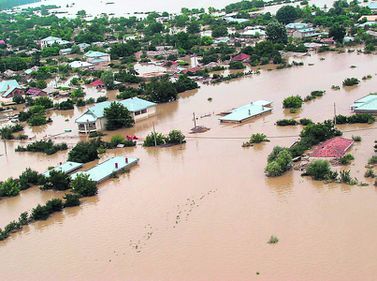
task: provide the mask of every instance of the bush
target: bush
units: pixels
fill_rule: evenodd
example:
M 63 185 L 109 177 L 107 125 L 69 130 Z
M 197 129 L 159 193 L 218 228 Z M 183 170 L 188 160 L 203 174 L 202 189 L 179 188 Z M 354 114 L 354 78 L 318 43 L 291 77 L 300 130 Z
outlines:
M 78 174 L 72 182 L 72 189 L 73 191 L 81 196 L 86 197 L 93 196 L 97 194 L 98 190 L 95 182 L 89 179 L 89 175 L 82 174 Z
M 12 178 L 10 178 L 5 181 L 1 183 L 0 184 L 0 197 L 13 197 L 18 195 L 21 189 L 18 181 Z
M 23 190 L 27 189 L 34 185 L 44 184 L 44 176 L 35 171 L 34 171 L 29 168 L 28 168 L 20 175 L 19 179 L 20 189 Z
M 356 78 L 348 78 L 343 81 L 343 86 L 353 86 L 358 84 L 361 82 Z
M 63 207 L 63 203 L 61 199 L 52 199 L 48 201 L 47 200 L 46 205 L 45 205 L 49 212 L 50 213 L 62 211 Z
M 280 120 L 279 120 L 276 122 L 277 126 L 293 126 L 298 125 L 298 122 L 296 120 L 292 119 L 282 119 Z
M 59 110 L 69 110 L 74 109 L 74 103 L 71 99 L 67 99 L 69 100 L 63 101 L 55 106 Z
M 341 183 L 345 183 L 350 185 L 354 185 L 357 184 L 357 180 L 352 178 L 350 174 L 350 171 L 348 170 L 346 171 L 341 171 L 340 173 L 340 177 L 339 179 Z
M 147 135 L 144 141 L 143 146 L 147 147 L 158 146 L 164 144 L 165 144 L 165 137 L 163 134 L 156 132 L 152 132 L 148 135 Z
M 270 244 L 275 244 L 279 242 L 279 241 L 278 237 L 277 237 L 273 235 L 272 235 L 267 243 Z
M 39 126 L 47 124 L 48 121 L 45 115 L 43 114 L 34 114 L 36 115 L 32 115 L 28 120 L 28 124 L 31 126 Z
M 252 134 L 252 135 L 249 140 L 250 145 L 251 144 L 255 144 L 264 142 L 268 142 L 269 141 L 266 135 L 262 133 L 255 133 L 257 134 Z
M 364 176 L 367 178 L 375 178 L 376 176 L 373 169 L 369 169 L 365 172 Z
M 292 157 L 288 149 L 277 146 L 273 149 L 272 153 L 268 156 L 268 162 L 267 166 L 265 170 L 267 176 L 275 177 L 281 175 L 292 167 Z
M 45 206 L 41 206 L 39 203 L 35 208 L 32 209 L 31 214 L 31 219 L 36 221 L 41 220 L 45 220 L 49 217 L 50 213 L 50 212 L 49 208 Z
M 377 164 L 377 156 L 373 156 L 368 160 L 368 164 L 375 165 Z
M 46 179 L 46 181 L 43 187 L 43 189 L 47 190 L 50 189 L 57 190 L 61 191 L 69 189 L 71 180 L 70 179 L 69 175 L 61 171 L 52 170 L 49 173 L 49 175 Z
M 352 140 L 356 142 L 361 142 L 362 139 L 361 136 L 352 136 Z
M 299 120 L 300 124 L 304 126 L 306 126 L 314 123 L 313 122 L 311 119 L 303 118 Z
M 65 208 L 71 207 L 78 206 L 81 204 L 80 199 L 79 201 L 80 196 L 76 194 L 66 194 L 64 197 L 65 200 L 64 205 Z
M 105 96 L 101 96 L 97 98 L 96 103 L 98 103 L 103 102 L 108 100 L 109 99 Z
M 51 140 L 40 140 L 27 145 L 26 147 L 18 146 L 15 151 L 20 152 L 26 152 L 24 151 L 33 152 L 41 152 L 50 155 L 54 154 L 59 151 L 67 150 L 68 148 L 67 144 L 66 143 L 58 144 L 55 145 L 53 141 Z
M 344 157 L 339 158 L 339 163 L 342 165 L 349 165 L 354 158 L 352 154 L 347 154 L 343 156 Z
M 71 161 L 81 163 L 86 163 L 98 159 L 98 153 L 97 149 L 99 148 L 99 143 L 97 140 L 93 140 L 89 142 L 80 142 L 69 152 L 68 157 L 68 161 Z
M 330 165 L 328 161 L 324 160 L 315 160 L 308 165 L 306 169 L 306 174 L 312 177 L 313 179 L 318 180 L 324 180 L 329 178 L 329 176 L 331 173 Z
M 244 64 L 242 62 L 236 61 L 231 61 L 229 65 L 229 69 L 244 69 L 246 68 Z
M 114 135 L 111 139 L 111 144 L 115 147 L 120 144 L 126 143 L 125 142 L 125 138 L 123 136 L 119 135 Z
M 291 96 L 284 99 L 283 103 L 283 107 L 286 108 L 301 108 L 302 106 L 303 101 L 301 97 L 297 95 L 298 96 Z
M 185 137 L 183 133 L 179 130 L 174 130 L 170 131 L 166 139 L 166 142 L 170 144 L 180 144 L 185 143 Z

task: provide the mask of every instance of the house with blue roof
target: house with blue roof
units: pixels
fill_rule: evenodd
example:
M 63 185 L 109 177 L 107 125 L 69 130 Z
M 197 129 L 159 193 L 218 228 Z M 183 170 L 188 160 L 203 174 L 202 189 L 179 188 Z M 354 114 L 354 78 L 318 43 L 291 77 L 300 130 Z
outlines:
M 368 8 L 372 10 L 372 11 L 376 11 L 377 9 L 377 1 L 372 1 L 374 2 L 370 2 L 368 5 Z
M 356 113 L 364 113 L 377 114 L 377 93 L 372 93 L 374 94 L 370 94 L 362 98 L 355 101 L 351 106 L 352 111 Z
M 272 111 L 271 104 L 273 103 L 270 101 L 262 100 L 258 100 L 232 110 L 231 111 L 220 118 L 220 122 L 225 123 L 241 123 L 250 119 Z
M 104 115 L 105 109 L 111 106 L 112 101 L 107 101 L 99 103 L 91 107 L 82 115 L 75 120 L 78 127 L 80 133 L 87 133 L 105 130 L 106 125 L 107 121 Z M 137 97 L 135 97 L 120 101 L 116 101 L 126 107 L 130 112 L 135 121 L 143 120 L 152 116 L 156 114 L 156 104 L 152 102 L 144 100 Z
M 17 95 L 24 95 L 25 93 L 25 92 L 16 80 L 7 80 L 0 82 L 0 96 L 4 98 L 12 98 Z
M 97 51 L 93 51 L 91 50 L 84 54 L 84 57 L 88 63 L 95 64 L 107 63 L 111 61 L 110 55 L 109 54 Z

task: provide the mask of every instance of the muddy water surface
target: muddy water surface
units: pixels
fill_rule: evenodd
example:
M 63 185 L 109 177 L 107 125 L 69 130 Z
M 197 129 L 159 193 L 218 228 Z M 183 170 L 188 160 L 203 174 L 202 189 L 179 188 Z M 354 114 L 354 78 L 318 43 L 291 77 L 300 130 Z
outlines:
M 375 280 L 377 269 L 375 238 L 377 234 L 377 195 L 374 187 L 352 187 L 336 184 L 326 185 L 300 176 L 300 172 L 292 171 L 279 178 L 266 178 L 263 173 L 267 156 L 275 145 L 290 145 L 296 140 L 301 128 L 277 128 L 273 123 L 280 118 L 307 117 L 319 122 L 332 117 L 334 101 L 339 114 L 350 114 L 349 106 L 354 100 L 377 90 L 376 57 L 367 55 L 329 53 L 304 58 L 305 66 L 273 71 L 264 71 L 259 75 L 214 86 L 203 86 L 198 90 L 183 94 L 177 102 L 158 106 L 158 115 L 120 133 L 145 137 L 154 127 L 163 134 L 176 127 L 187 133 L 192 126 L 192 113 L 196 112 L 199 124 L 212 128 L 207 133 L 190 137 L 185 145 L 160 149 L 145 149 L 140 147 L 110 151 L 100 160 L 120 154 L 140 157 L 140 163 L 129 172 L 102 184 L 97 197 L 85 200 L 83 205 L 54 216 L 47 221 L 35 224 L 0 244 L 1 280 L 180 280 L 184 281 L 227 280 L 310 280 Z M 19 143 L 7 143 L 7 155 L 0 144 L 0 180 L 18 175 L 28 166 L 41 172 L 65 159 L 65 151 L 52 156 L 14 153 L 14 147 Z M 216 114 L 258 99 L 273 100 L 273 112 L 243 125 L 220 125 Z M 364 181 L 365 164 L 373 152 L 372 146 L 377 134 L 372 125 L 340 127 L 346 131 L 345 136 L 360 135 L 364 140 L 352 148 L 351 153 L 357 158 L 350 167 L 352 175 Z M 61 194 L 39 191 L 34 188 L 22 193 L 19 198 L 0 200 L 0 226 L 16 218 L 20 213 Z M 73 119 L 80 115 L 82 109 L 66 113 L 53 113 L 54 123 L 34 132 L 37 138 L 60 133 L 69 126 L 74 131 L 56 140 L 73 144 L 78 141 Z M 285 96 L 296 94 L 305 96 L 314 90 L 327 90 L 323 97 L 304 105 L 302 111 L 294 115 L 282 110 L 281 103 Z M 340 85 L 345 77 L 361 77 L 371 73 L 374 77 L 353 88 L 333 92 L 331 85 Z M 246 149 L 241 148 L 242 142 L 255 132 L 263 132 L 271 137 L 271 142 Z M 279 238 L 279 244 L 271 245 L 266 243 L 272 234 Z

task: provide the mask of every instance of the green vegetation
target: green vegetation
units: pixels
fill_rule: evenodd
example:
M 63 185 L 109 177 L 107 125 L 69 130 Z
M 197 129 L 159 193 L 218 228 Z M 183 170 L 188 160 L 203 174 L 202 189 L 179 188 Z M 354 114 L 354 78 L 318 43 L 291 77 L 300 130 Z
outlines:
M 276 123 L 277 126 L 294 126 L 299 124 L 296 120 L 292 119 L 280 119 L 282 120 L 278 120 Z
M 47 190 L 51 189 L 61 191 L 66 190 L 70 188 L 70 183 L 71 181 L 69 175 L 61 171 L 51 170 L 48 177 L 46 177 L 45 182 L 42 188 L 43 190 Z
M 266 135 L 262 133 L 255 133 L 257 134 L 252 134 L 252 135 L 249 140 L 249 143 L 254 144 L 256 144 L 264 142 L 269 142 L 269 141 Z
M 336 117 L 336 123 L 339 124 L 356 124 L 360 123 L 362 124 L 366 123 L 367 124 L 371 124 L 375 122 L 375 117 L 371 114 L 365 113 L 361 113 L 359 114 L 354 114 L 350 116 L 338 115 Z
M 303 103 L 303 101 L 301 97 L 299 96 L 292 96 L 285 98 L 283 101 L 283 107 L 286 108 L 301 108 Z
M 272 152 L 268 157 L 268 160 L 267 165 L 265 169 L 266 175 L 272 177 L 280 176 L 287 171 L 292 167 L 292 158 L 291 154 L 288 149 L 282 147 L 276 146 L 275 146 Z
M 0 184 L 0 197 L 13 197 L 18 195 L 21 189 L 20 185 L 18 181 L 12 178 L 10 178 L 5 181 L 1 183 Z
M 377 163 L 377 156 L 373 156 L 368 160 L 368 164 L 372 165 L 376 165 Z
M 279 240 L 277 236 L 272 235 L 268 241 L 267 243 L 270 244 L 275 244 L 279 242 Z
M 322 91 L 318 90 L 316 91 L 312 91 L 310 95 L 306 96 L 304 100 L 305 102 L 313 100 L 319 97 L 322 97 L 326 91 Z
M 332 171 L 331 172 L 330 164 L 328 161 L 324 160 L 315 160 L 308 165 L 306 169 L 306 174 L 311 177 L 315 180 L 328 180 L 335 177 L 334 176 L 334 175 Z
M 152 132 L 148 135 L 147 135 L 144 141 L 143 146 L 148 147 L 158 146 L 164 144 L 165 144 L 165 136 L 161 133 L 156 132 Z
M 241 69 L 245 69 L 246 67 L 242 62 L 236 61 L 231 61 L 229 65 L 229 69 L 234 69 L 232 70 Z
M 4 127 L 0 129 L 0 135 L 1 139 L 7 140 L 14 139 L 14 133 L 19 132 L 23 130 L 23 126 L 19 124 L 15 124 L 17 125 L 10 125 L 4 126 Z
M 358 85 L 361 82 L 356 78 L 348 78 L 344 80 L 342 84 L 346 87 Z
M 106 125 L 106 129 L 109 130 L 116 130 L 122 128 L 128 128 L 133 126 L 135 122 L 131 114 L 125 106 L 124 106 L 120 103 L 116 102 L 112 102 L 110 106 L 110 107 L 104 109 L 104 116 L 107 120 Z
M 347 154 L 343 156 L 344 157 L 339 158 L 339 163 L 342 165 L 348 165 L 350 164 L 353 159 L 354 161 L 354 156 L 351 154 Z
M 99 141 L 97 140 L 92 140 L 88 142 L 80 142 L 69 152 L 68 157 L 68 161 L 71 161 L 81 163 L 87 163 L 95 160 L 98 159 L 98 151 L 97 151 L 100 145 Z
M 66 143 L 58 144 L 54 144 L 53 140 L 39 140 L 41 141 L 36 141 L 27 145 L 26 147 L 19 146 L 14 150 L 17 152 L 41 152 L 50 155 L 54 154 L 59 151 L 63 151 L 68 149 L 68 147 Z
M 84 197 L 88 197 L 96 195 L 98 191 L 97 187 L 95 182 L 89 179 L 89 175 L 82 174 L 78 174 L 73 180 L 71 184 L 72 188 L 72 191 L 77 194 Z
M 175 144 L 173 145 L 185 143 L 185 137 L 183 133 L 179 130 L 171 130 L 167 136 L 166 139 L 166 143 L 169 144 Z
M 356 142 L 361 142 L 362 139 L 361 136 L 352 136 L 352 140 Z

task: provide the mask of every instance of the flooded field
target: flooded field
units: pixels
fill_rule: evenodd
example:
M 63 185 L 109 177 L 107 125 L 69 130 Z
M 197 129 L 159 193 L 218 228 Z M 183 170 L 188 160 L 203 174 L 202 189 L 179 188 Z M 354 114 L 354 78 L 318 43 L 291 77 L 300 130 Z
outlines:
M 139 164 L 129 172 L 102 184 L 97 197 L 85 200 L 85 204 L 52 216 L 48 221 L 33 224 L 21 232 L 0 243 L 1 280 L 160 280 L 202 281 L 209 280 L 277 280 L 281 281 L 300 280 L 312 281 L 329 280 L 335 281 L 354 280 L 374 281 L 377 273 L 376 249 L 377 222 L 374 216 L 377 211 L 377 194 L 374 186 L 364 187 L 326 184 L 301 177 L 299 171 L 291 171 L 281 178 L 268 178 L 263 175 L 267 156 L 275 145 L 291 145 L 296 139 L 302 127 L 283 128 L 273 125 L 280 118 L 305 117 L 319 122 L 333 117 L 334 102 L 338 114 L 350 115 L 350 104 L 355 100 L 377 90 L 376 57 L 367 55 L 327 53 L 303 58 L 305 66 L 273 71 L 263 70 L 261 74 L 213 86 L 202 86 L 199 90 L 184 93 L 177 102 L 159 105 L 157 117 L 138 123 L 134 128 L 120 132 L 145 137 L 155 127 L 158 132 L 166 133 L 172 129 L 180 129 L 186 133 L 193 127 L 192 112 L 198 116 L 211 115 L 199 119 L 197 124 L 212 128 L 207 133 L 189 136 L 185 145 L 170 148 L 148 149 L 140 147 L 110 151 L 100 161 L 116 154 L 124 154 L 141 158 Z M 0 143 L 0 180 L 20 174 L 25 168 L 30 167 L 41 172 L 67 159 L 65 151 L 52 156 L 13 152 L 18 143 L 7 142 L 6 149 Z M 351 152 L 357 158 L 350 167 L 352 175 L 364 181 L 365 164 L 373 152 L 373 143 L 377 136 L 376 125 L 338 127 L 345 131 L 345 136 L 360 135 L 363 142 L 354 145 Z M 42 191 L 32 188 L 16 198 L 0 200 L 0 225 L 4 225 L 24 211 L 62 194 Z M 216 114 L 259 99 L 273 100 L 273 112 L 242 125 L 221 125 Z M 64 113 L 52 113 L 53 123 L 33 132 L 27 130 L 26 134 L 34 134 L 38 137 L 59 134 L 69 127 L 74 131 L 55 140 L 73 145 L 79 140 L 74 120 L 85 108 Z M 293 115 L 282 109 L 282 99 L 295 93 L 304 96 L 315 90 L 327 90 L 324 96 L 304 105 L 302 111 Z M 272 142 L 245 149 L 240 146 L 251 134 L 261 131 L 270 137 Z M 360 83 L 357 87 L 332 91 L 331 84 L 340 85 L 347 76 L 360 78 L 369 74 L 373 75 L 372 79 Z M 277 245 L 266 244 L 271 234 L 280 238 Z
M 72 17 L 76 15 L 77 11 L 84 10 L 91 16 L 95 16 L 104 13 L 119 16 L 126 16 L 130 13 L 139 12 L 157 11 L 161 12 L 165 11 L 179 13 L 182 7 L 193 8 L 209 8 L 207 7 L 223 8 L 227 5 L 232 3 L 239 2 L 238 0 L 228 0 L 206 1 L 195 0 L 155 1 L 147 0 L 149 1 L 117 0 L 112 1 L 94 0 L 79 0 L 75 1 L 69 0 L 46 0 L 41 2 L 28 5 L 24 7 L 35 7 L 41 5 L 55 5 L 61 7 L 61 9 L 57 9 L 58 12 L 63 12 L 62 16 Z M 318 6 L 323 7 L 324 5 L 331 6 L 334 0 L 311 0 L 309 2 Z M 278 6 L 266 8 L 269 12 L 275 13 L 277 9 L 273 8 Z

